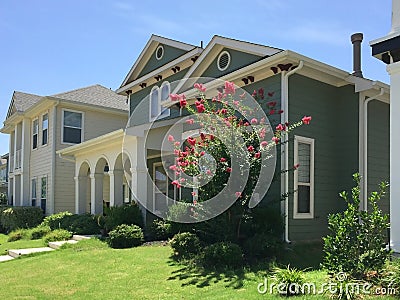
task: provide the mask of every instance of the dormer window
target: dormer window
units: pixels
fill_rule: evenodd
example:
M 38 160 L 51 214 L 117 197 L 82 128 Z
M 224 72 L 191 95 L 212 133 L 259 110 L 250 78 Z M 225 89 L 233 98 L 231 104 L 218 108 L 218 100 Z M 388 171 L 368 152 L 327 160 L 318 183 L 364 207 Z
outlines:
M 170 114 L 170 110 L 165 108 L 161 105 L 162 102 L 168 100 L 171 91 L 169 82 L 165 81 L 166 82 L 163 82 L 160 88 L 158 86 L 154 86 L 151 91 L 150 94 L 150 104 L 149 111 L 150 109 L 149 121 L 153 121 L 157 119 L 161 119 L 169 116 Z
M 219 55 L 217 61 L 217 66 L 219 71 L 225 71 L 229 66 L 231 61 L 231 57 L 229 52 L 227 51 L 222 51 Z
M 161 45 L 159 45 L 156 50 L 155 55 L 155 56 L 157 60 L 161 60 L 164 54 L 164 47 Z

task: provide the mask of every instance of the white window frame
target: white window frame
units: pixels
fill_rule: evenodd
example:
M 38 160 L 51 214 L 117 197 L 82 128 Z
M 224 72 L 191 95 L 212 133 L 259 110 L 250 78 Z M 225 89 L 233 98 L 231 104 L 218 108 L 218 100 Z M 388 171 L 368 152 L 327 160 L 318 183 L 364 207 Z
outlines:
M 64 112 L 67 111 L 67 112 L 80 113 L 82 116 L 81 136 L 81 143 L 84 142 L 84 136 L 85 118 L 85 114 L 84 112 L 71 109 L 64 109 L 63 107 L 62 111 L 61 122 L 61 144 L 66 145 L 77 145 L 76 143 L 72 143 L 64 142 Z
M 162 88 L 166 85 L 170 86 L 169 87 L 169 91 L 171 92 L 170 84 L 168 81 L 164 81 L 161 86 L 162 87 L 154 86 L 151 90 L 149 96 L 149 121 L 151 122 L 153 121 L 162 119 L 170 116 L 170 109 L 165 109 L 163 113 L 161 113 L 162 106 L 161 103 L 162 102 L 161 98 L 162 92 Z M 156 89 L 157 91 L 157 98 L 158 104 L 157 108 L 156 117 L 152 117 L 152 96 L 151 96 Z
M 40 130 L 39 117 L 38 119 L 37 117 L 32 120 L 32 150 L 37 150 L 39 147 L 39 134 Z M 37 123 L 37 133 L 35 134 L 34 131 L 35 126 L 34 125 L 36 121 Z M 34 149 L 34 137 L 36 135 L 36 146 Z
M 48 145 L 49 141 L 49 126 L 50 128 L 49 114 L 48 112 L 44 112 L 46 113 L 42 114 L 41 119 L 41 146 L 43 146 L 43 147 Z M 47 115 L 47 140 L 46 144 L 43 144 L 43 143 L 44 138 L 43 140 L 44 135 L 43 132 L 44 134 L 43 124 L 44 116 Z
M 41 176 L 40 179 L 40 202 L 39 206 L 42 207 L 42 200 L 45 199 L 46 200 L 46 204 L 45 206 L 47 211 L 48 207 L 47 206 L 48 202 L 47 200 L 49 199 L 48 190 L 48 185 L 49 187 L 48 181 L 48 177 L 47 175 L 45 176 Z M 46 193 L 46 197 L 44 198 L 42 196 L 42 182 L 45 177 L 46 181 L 46 185 L 45 189 Z
M 298 143 L 310 144 L 310 183 L 299 183 L 298 178 L 298 170 L 294 170 L 294 196 L 293 219 L 314 219 L 314 164 L 315 158 L 314 151 L 315 139 L 296 135 L 294 138 L 294 165 L 297 165 L 299 163 L 298 152 Z M 300 185 L 310 186 L 310 213 L 298 213 L 298 186 Z
M 165 50 L 164 46 L 160 44 L 156 49 L 155 53 L 155 57 L 157 60 L 161 60 L 163 58 L 165 51 Z M 158 51 L 161 47 L 162 51 L 162 53 L 160 57 L 157 55 Z
M 34 178 L 31 178 L 31 203 L 32 205 L 32 201 L 35 200 L 35 206 L 39 205 L 38 204 L 37 197 L 37 177 L 32 177 Z M 35 186 L 35 197 L 32 196 L 34 196 L 33 193 L 33 187 Z M 35 184 L 34 186 L 33 182 L 35 182 Z

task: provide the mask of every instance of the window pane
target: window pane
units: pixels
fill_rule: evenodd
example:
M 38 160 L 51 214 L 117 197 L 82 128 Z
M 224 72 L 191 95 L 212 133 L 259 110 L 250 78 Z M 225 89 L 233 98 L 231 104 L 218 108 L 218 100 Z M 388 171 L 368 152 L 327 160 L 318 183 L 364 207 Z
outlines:
M 42 199 L 46 199 L 47 197 L 47 178 L 45 177 L 44 176 L 41 180 L 41 197 Z
M 73 127 L 82 128 L 82 114 L 80 113 L 72 112 L 68 111 L 64 111 L 64 126 L 69 126 Z
M 32 179 L 32 192 L 31 197 L 32 199 L 36 199 L 37 196 L 36 191 L 36 179 Z
M 43 130 L 42 143 L 42 145 L 46 145 L 48 140 L 48 130 L 46 129 L 47 130 Z
M 63 142 L 68 143 L 74 143 L 76 144 L 81 142 L 81 129 L 72 128 L 66 127 L 64 127 L 63 138 Z
M 298 192 L 298 212 L 296 213 L 310 213 L 310 186 L 306 186 L 300 185 L 299 184 L 297 194 Z
M 170 85 L 168 84 L 166 84 L 162 86 L 161 93 L 161 101 L 165 101 L 168 100 L 170 92 Z
M 44 114 L 46 115 L 43 115 L 42 124 L 42 130 L 48 129 L 48 114 Z
M 300 165 L 298 171 L 298 181 L 300 182 L 309 183 L 310 181 L 310 164 L 311 146 L 310 144 L 302 143 L 298 143 L 298 162 Z
M 38 126 L 39 124 L 37 119 L 33 121 L 33 134 L 37 134 L 38 132 Z
M 38 136 L 36 133 L 34 136 L 33 134 L 33 141 L 32 144 L 33 142 L 32 146 L 34 150 L 35 149 L 37 148 Z
M 150 97 L 151 107 L 150 106 L 151 112 L 151 117 L 152 119 L 157 117 L 158 115 L 159 102 L 158 101 L 158 89 L 154 90 L 153 90 Z

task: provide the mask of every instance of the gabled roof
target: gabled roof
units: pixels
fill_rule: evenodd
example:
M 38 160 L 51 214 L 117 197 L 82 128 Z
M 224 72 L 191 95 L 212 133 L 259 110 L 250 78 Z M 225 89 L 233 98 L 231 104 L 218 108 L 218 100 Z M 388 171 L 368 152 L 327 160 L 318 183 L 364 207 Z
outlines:
M 262 45 L 238 40 L 215 35 L 208 44 L 202 53 L 193 65 L 189 69 L 185 76 L 187 78 L 200 76 L 207 68 L 212 61 L 216 58 L 220 51 L 224 48 L 228 48 L 247 53 L 258 56 L 261 58 L 268 57 L 280 52 L 284 50 L 281 49 Z M 206 60 L 209 63 L 205 63 Z
M 21 112 L 21 113 L 25 111 L 38 102 L 39 102 L 42 97 L 42 96 L 31 94 L 15 91 L 14 91 L 7 115 L 7 119 L 9 117 L 16 112 Z
M 137 79 L 138 76 L 149 59 L 152 54 L 160 43 L 166 45 L 183 50 L 189 52 L 187 51 L 193 50 L 196 46 L 167 38 L 156 35 L 153 34 L 147 43 L 137 59 L 133 65 L 125 78 L 122 83 L 120 87 L 122 87 L 128 83 Z
M 96 84 L 88 87 L 81 88 L 66 92 L 53 95 L 51 97 L 62 99 L 85 104 L 100 106 L 108 108 L 112 108 L 117 109 L 128 111 L 129 107 L 126 102 L 126 97 L 119 95 L 112 90 L 100 85 Z

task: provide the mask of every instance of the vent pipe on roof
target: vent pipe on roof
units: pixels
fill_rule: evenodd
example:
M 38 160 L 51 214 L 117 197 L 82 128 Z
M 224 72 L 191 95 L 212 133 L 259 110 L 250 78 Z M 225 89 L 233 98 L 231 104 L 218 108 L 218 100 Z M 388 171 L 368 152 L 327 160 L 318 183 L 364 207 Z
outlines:
M 361 68 L 361 45 L 363 38 L 363 34 L 361 33 L 356 33 L 352 35 L 351 36 L 351 41 L 353 45 L 353 71 L 352 75 L 359 77 L 363 77 L 362 71 Z

